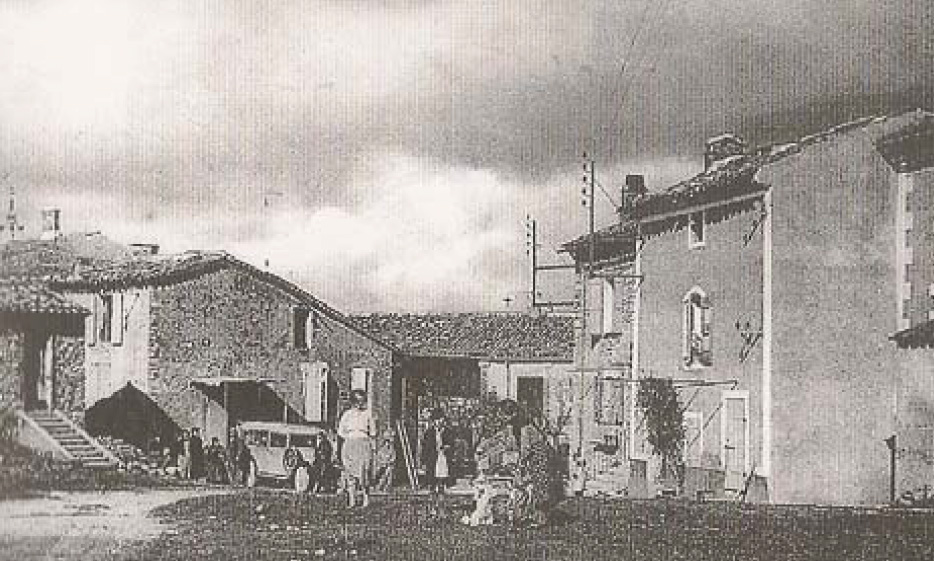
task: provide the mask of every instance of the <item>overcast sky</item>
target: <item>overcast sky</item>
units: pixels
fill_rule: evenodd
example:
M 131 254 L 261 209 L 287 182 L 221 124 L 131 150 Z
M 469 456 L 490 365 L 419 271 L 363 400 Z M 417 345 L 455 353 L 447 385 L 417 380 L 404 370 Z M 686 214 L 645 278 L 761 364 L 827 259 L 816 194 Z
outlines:
M 866 114 L 934 106 L 934 15 L 929 0 L 859 0 L 451 1 L 292 1 L 31 0 L 0 3 L 0 177 L 17 188 L 22 220 L 34 236 L 39 229 L 38 208 L 61 207 L 65 231 L 99 230 L 120 242 L 159 242 L 165 250 L 222 249 L 292 279 L 347 312 L 502 310 L 504 296 L 520 297 L 528 289 L 523 222 L 527 213 L 538 218 L 545 262 L 561 259 L 551 250 L 583 231 L 586 221 L 580 202 L 580 155 L 585 149 L 596 156 L 602 185 L 615 200 L 625 173 L 646 173 L 651 188 L 661 188 L 700 170 L 703 138 L 731 130 L 763 142 Z M 600 193 L 597 207 L 601 225 L 612 219 L 612 204 Z

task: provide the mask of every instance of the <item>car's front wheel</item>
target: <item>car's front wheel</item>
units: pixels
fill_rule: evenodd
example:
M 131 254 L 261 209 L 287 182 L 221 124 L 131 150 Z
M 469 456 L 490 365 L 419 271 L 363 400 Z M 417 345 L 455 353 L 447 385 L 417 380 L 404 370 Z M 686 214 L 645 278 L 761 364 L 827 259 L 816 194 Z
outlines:
M 246 485 L 248 488 L 252 488 L 256 486 L 258 481 L 258 469 L 255 461 L 251 461 L 249 469 L 246 480 Z

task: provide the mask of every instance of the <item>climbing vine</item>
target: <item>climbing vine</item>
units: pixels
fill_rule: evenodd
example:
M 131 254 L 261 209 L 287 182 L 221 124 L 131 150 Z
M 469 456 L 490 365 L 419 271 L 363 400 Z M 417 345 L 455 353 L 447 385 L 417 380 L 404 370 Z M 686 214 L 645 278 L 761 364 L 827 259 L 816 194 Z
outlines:
M 653 453 L 661 459 L 661 477 L 672 476 L 677 478 L 679 484 L 683 481 L 684 469 L 683 452 L 685 437 L 683 410 L 671 380 L 656 378 L 645 378 L 640 381 L 637 397 L 637 404 L 644 411 L 647 442 L 652 446 Z

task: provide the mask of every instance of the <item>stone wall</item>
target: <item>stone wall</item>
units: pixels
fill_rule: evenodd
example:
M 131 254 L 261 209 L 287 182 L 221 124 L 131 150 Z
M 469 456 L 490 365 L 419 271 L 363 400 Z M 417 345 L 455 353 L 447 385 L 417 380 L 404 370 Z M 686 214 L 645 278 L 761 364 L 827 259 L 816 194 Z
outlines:
M 294 341 L 295 307 L 309 307 L 282 290 L 240 270 L 228 268 L 177 284 L 153 289 L 151 304 L 152 321 L 149 342 L 148 384 L 151 397 L 181 426 L 211 427 L 215 433 L 220 425 L 210 419 L 216 401 L 201 390 L 190 387 L 192 380 L 222 376 L 272 379 L 269 385 L 288 410 L 289 422 L 301 421 L 304 413 L 302 363 L 326 362 L 330 367 L 331 387 L 327 418 L 332 424 L 347 405 L 341 398 L 349 392 L 352 368 L 372 368 L 374 411 L 381 423 L 388 423 L 391 405 L 392 352 L 343 324 L 315 310 L 318 320 L 308 339 L 308 349 L 296 348 Z
M 76 413 L 85 410 L 85 372 L 84 368 L 85 356 L 85 341 L 83 337 L 59 335 L 55 336 L 54 347 L 53 375 L 54 379 L 54 402 L 56 408 L 67 413 Z
M 2 329 L 0 333 L 0 407 L 8 406 L 20 400 L 21 382 L 21 367 L 23 356 L 23 334 L 9 329 Z

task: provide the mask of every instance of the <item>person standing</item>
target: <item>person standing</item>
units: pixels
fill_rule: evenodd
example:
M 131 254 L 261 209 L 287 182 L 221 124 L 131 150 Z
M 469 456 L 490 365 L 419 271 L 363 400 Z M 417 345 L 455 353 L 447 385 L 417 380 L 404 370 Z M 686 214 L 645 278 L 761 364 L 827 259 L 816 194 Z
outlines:
M 217 437 L 213 437 L 210 444 L 205 451 L 206 469 L 207 480 L 211 483 L 227 483 L 227 471 L 226 467 L 227 461 L 225 450 Z
M 315 449 L 315 457 L 311 469 L 311 484 L 310 486 L 312 493 L 319 493 L 326 485 L 326 479 L 330 472 L 333 452 L 330 440 L 326 432 L 321 432 L 316 436 Z
M 190 445 L 190 478 L 194 480 L 199 480 L 205 476 L 204 445 L 200 435 L 200 430 L 196 427 L 191 428 Z
M 430 416 L 431 422 L 422 439 L 420 450 L 421 461 L 425 472 L 426 483 L 433 493 L 443 493 L 448 484 L 450 476 L 450 451 L 452 447 L 451 431 L 447 428 L 443 412 L 439 409 L 433 409 Z
M 177 456 L 178 476 L 183 479 L 191 479 L 191 459 L 190 436 L 188 430 L 181 432 L 177 446 L 178 452 Z
M 359 491 L 362 495 L 362 506 L 366 508 L 369 504 L 369 478 L 373 452 L 373 439 L 376 434 L 374 417 L 368 407 L 367 392 L 358 389 L 352 391 L 350 396 L 351 408 L 344 412 L 340 419 L 338 427 L 338 435 L 343 441 L 341 452 L 341 456 L 348 496 L 348 506 L 352 509 L 356 504 L 356 495 Z

